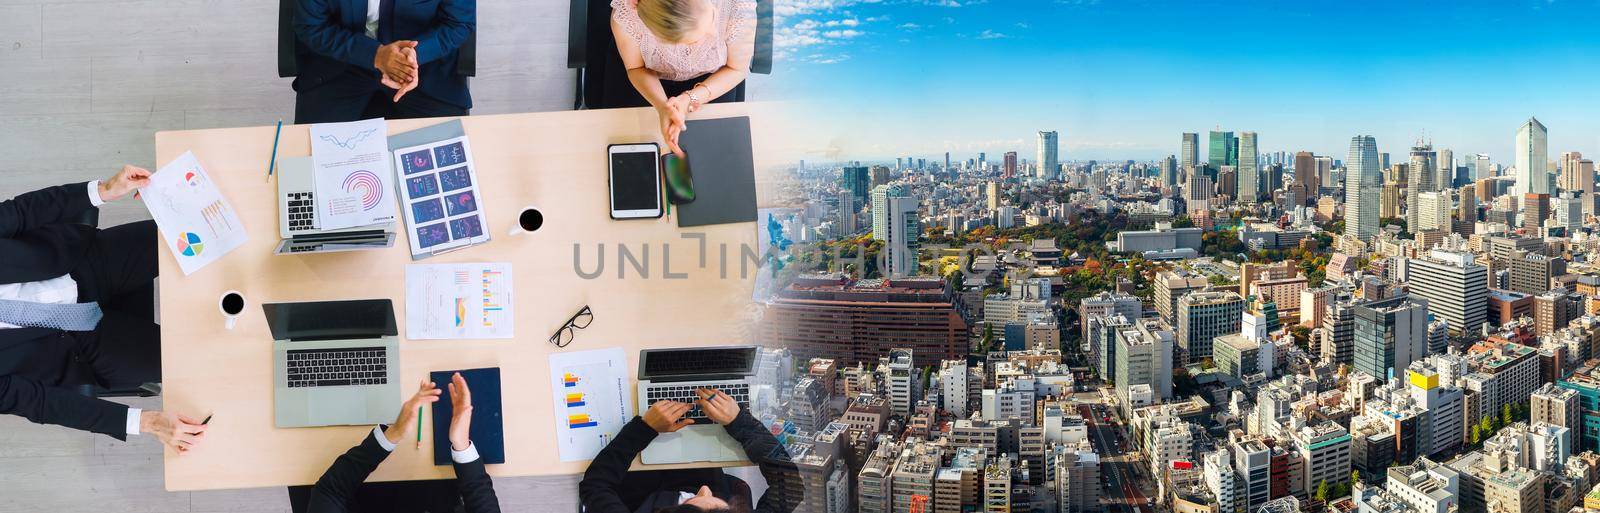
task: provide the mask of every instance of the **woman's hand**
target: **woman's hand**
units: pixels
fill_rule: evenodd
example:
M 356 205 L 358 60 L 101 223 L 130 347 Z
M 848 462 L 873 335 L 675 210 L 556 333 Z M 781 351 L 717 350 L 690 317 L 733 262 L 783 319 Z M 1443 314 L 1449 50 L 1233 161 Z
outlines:
M 671 98 L 665 104 L 657 109 L 660 120 L 663 140 L 669 150 L 680 157 L 685 157 L 684 153 L 678 145 L 678 136 L 685 130 L 688 111 L 687 98 L 680 102 L 678 98 Z
M 452 416 L 448 433 L 448 438 L 454 451 L 465 451 L 470 445 L 470 429 L 472 409 L 470 390 L 462 375 L 458 372 L 453 374 L 451 382 L 448 386 L 451 394 L 452 408 Z

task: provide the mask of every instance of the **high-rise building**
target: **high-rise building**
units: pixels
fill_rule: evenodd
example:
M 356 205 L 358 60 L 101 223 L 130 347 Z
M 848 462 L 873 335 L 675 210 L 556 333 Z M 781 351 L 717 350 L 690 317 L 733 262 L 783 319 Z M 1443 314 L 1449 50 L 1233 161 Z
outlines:
M 877 185 L 872 189 L 871 196 L 872 235 L 874 240 L 887 241 L 888 237 L 890 218 L 890 209 L 889 200 L 893 198 L 906 197 L 909 193 L 905 187 L 898 185 L 885 185 Z
M 1186 170 L 1192 170 L 1199 163 L 1197 154 L 1199 145 L 1198 134 L 1186 132 L 1182 134 L 1180 166 Z
M 1449 191 L 1431 191 L 1415 194 L 1415 224 L 1407 224 L 1412 234 L 1427 230 L 1451 230 L 1451 200 Z
M 1592 160 L 1584 159 L 1580 152 L 1563 152 L 1561 156 L 1561 174 L 1560 185 L 1562 190 L 1590 194 L 1594 193 L 1596 184 L 1594 164 Z
M 1527 193 L 1523 197 L 1522 227 L 1528 235 L 1536 237 L 1541 236 L 1544 223 L 1550 216 L 1550 194 Z
M 988 210 L 994 211 L 1000 207 L 1002 198 L 1000 190 L 1000 184 L 996 181 L 990 181 L 985 183 L 985 190 Z
M 912 408 L 920 398 L 918 393 L 922 382 L 918 369 L 913 366 L 913 350 L 905 348 L 894 348 L 889 351 L 888 355 L 880 360 L 880 368 L 887 368 L 886 390 L 889 407 L 892 414 L 908 419 L 911 415 Z
M 1212 345 L 1215 337 L 1239 332 L 1245 305 L 1243 297 L 1232 291 L 1222 292 L 1210 291 L 1189 293 L 1178 300 L 1177 319 L 1177 340 L 1184 354 L 1183 363 L 1196 362 L 1212 356 Z
M 852 167 L 844 167 L 842 171 L 842 183 L 841 187 L 847 190 L 855 199 L 855 204 L 859 205 L 867 202 L 871 187 L 870 182 L 869 168 L 864 166 L 856 166 Z
M 1469 252 L 1436 249 L 1422 257 L 1408 260 L 1407 277 L 1413 293 L 1427 300 L 1428 308 L 1432 313 L 1448 322 L 1450 332 L 1458 334 L 1475 334 L 1487 319 L 1488 305 L 1487 269 L 1476 261 L 1474 255 Z
M 1057 131 L 1039 131 L 1036 163 L 1039 167 L 1039 177 L 1048 180 L 1058 179 L 1060 170 L 1058 160 L 1059 143 Z
M 1293 159 L 1294 177 L 1296 192 L 1295 199 L 1303 204 L 1313 201 L 1319 194 L 1319 178 L 1314 154 L 1308 151 L 1295 152 Z
M 1577 448 L 1580 441 L 1578 438 L 1585 428 L 1581 425 L 1582 415 L 1577 390 L 1559 387 L 1553 383 L 1545 383 L 1530 396 L 1530 423 L 1543 422 L 1568 429 L 1567 447 Z
M 880 273 L 886 278 L 901 278 L 918 274 L 921 227 L 918 199 L 910 197 L 894 197 L 889 200 L 888 207 L 889 226 L 888 237 L 884 244 L 883 253 L 886 266 Z
M 1207 164 L 1213 169 L 1220 170 L 1223 165 L 1232 166 L 1237 165 L 1238 149 L 1237 140 L 1232 132 L 1214 130 L 1209 133 L 1208 150 L 1208 159 Z
M 1513 194 L 1518 197 L 1528 194 L 1550 194 L 1550 176 L 1547 169 L 1548 161 L 1548 131 L 1536 118 L 1531 118 L 1519 127 L 1516 134 L 1515 159 L 1516 179 Z
M 1009 179 L 1015 177 L 1018 167 L 1018 157 L 1016 151 L 1011 151 L 1003 153 L 1002 175 L 1002 179 Z
M 837 199 L 838 221 L 838 229 L 842 235 L 853 235 L 859 230 L 858 221 L 858 212 L 860 203 L 851 191 L 841 191 Z
M 1262 167 L 1259 162 L 1259 152 L 1256 132 L 1246 131 L 1239 135 L 1237 155 L 1238 161 L 1236 168 L 1238 175 L 1237 181 L 1236 202 L 1243 204 L 1254 204 L 1261 195 L 1261 177 Z
M 1427 338 L 1428 309 L 1426 299 L 1402 295 L 1356 306 L 1354 311 L 1353 350 L 1353 362 L 1355 370 L 1363 372 L 1381 380 L 1388 380 L 1407 368 L 1412 362 L 1426 356 Z
M 1173 342 L 1174 334 L 1164 322 L 1157 319 L 1141 319 L 1131 326 L 1118 327 L 1115 332 L 1115 390 L 1120 399 L 1119 403 L 1131 408 L 1136 407 L 1130 396 L 1130 389 L 1141 385 L 1149 388 L 1153 401 L 1165 401 L 1172 397 Z
M 1509 264 L 1509 290 L 1531 295 L 1540 295 L 1552 289 L 1551 279 L 1566 273 L 1566 263 L 1564 259 L 1526 251 L 1514 250 L 1507 259 Z
M 1437 176 L 1434 181 L 1437 189 L 1442 190 L 1455 187 L 1456 175 L 1456 168 L 1454 162 L 1453 150 L 1448 149 L 1438 149 L 1435 160 Z
M 1422 193 L 1435 192 L 1440 188 L 1435 181 L 1437 177 L 1435 170 L 1435 152 L 1430 145 L 1420 141 L 1411 148 L 1407 177 L 1407 207 L 1406 216 L 1407 226 L 1413 233 L 1418 231 L 1420 207 L 1419 202 Z
M 1496 172 L 1489 156 L 1486 154 L 1477 154 L 1472 158 L 1473 162 L 1472 166 L 1474 170 L 1474 180 L 1481 180 L 1496 177 Z
M 1178 160 L 1173 156 L 1170 155 L 1162 160 L 1160 166 L 1160 182 L 1166 190 L 1176 190 L 1178 183 Z
M 1204 276 L 1182 269 L 1159 272 L 1154 281 L 1152 294 L 1154 307 L 1163 319 L 1170 323 L 1176 323 L 1176 316 L 1180 299 L 1189 292 L 1204 290 L 1210 284 Z
M 1352 138 L 1348 156 L 1345 163 L 1346 175 L 1345 195 L 1346 199 L 1345 235 L 1354 237 L 1364 242 L 1370 242 L 1379 232 L 1379 197 L 1382 180 L 1378 164 L 1376 141 L 1372 136 L 1359 135 Z

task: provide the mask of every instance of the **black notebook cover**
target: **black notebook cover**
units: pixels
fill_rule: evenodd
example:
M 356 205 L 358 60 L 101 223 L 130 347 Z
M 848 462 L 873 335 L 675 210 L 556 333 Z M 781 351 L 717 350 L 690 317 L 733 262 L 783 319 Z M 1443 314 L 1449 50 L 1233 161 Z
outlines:
M 749 117 L 719 118 L 687 121 L 687 128 L 680 137 L 679 143 L 686 155 L 695 190 L 695 201 L 678 206 L 678 226 L 683 227 L 757 221 L 757 201 Z
M 470 390 L 473 409 L 470 438 L 485 464 L 505 464 L 505 458 L 500 369 L 495 367 L 455 371 L 437 371 L 430 374 L 430 380 L 443 391 L 440 398 L 433 406 L 433 436 L 435 465 L 451 465 L 450 444 L 448 440 L 448 432 L 452 410 L 452 400 L 448 385 L 454 372 L 460 372 Z

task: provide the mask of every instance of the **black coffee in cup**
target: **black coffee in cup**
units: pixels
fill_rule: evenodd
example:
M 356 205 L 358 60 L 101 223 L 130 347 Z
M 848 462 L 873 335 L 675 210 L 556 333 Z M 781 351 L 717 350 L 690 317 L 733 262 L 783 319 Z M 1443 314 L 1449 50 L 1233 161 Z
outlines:
M 231 292 L 224 295 L 221 299 L 221 307 L 225 314 L 230 315 L 237 315 L 243 311 L 245 303 L 244 299 L 240 294 Z
M 542 214 L 538 209 L 529 208 L 522 211 L 519 217 L 519 225 L 522 230 L 530 232 L 538 230 L 542 226 L 543 220 Z

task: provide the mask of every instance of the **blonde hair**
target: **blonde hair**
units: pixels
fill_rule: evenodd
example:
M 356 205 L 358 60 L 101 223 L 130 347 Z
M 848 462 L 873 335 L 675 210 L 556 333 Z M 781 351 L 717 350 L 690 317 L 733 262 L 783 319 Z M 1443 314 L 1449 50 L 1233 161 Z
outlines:
M 653 33 L 669 43 L 680 43 L 689 33 L 697 28 L 698 1 L 694 0 L 638 0 L 636 9 L 642 22 Z

